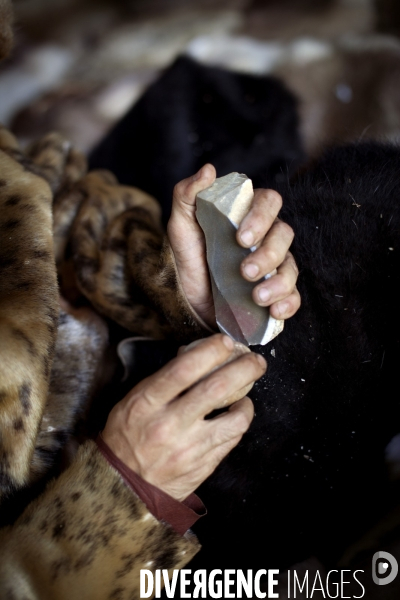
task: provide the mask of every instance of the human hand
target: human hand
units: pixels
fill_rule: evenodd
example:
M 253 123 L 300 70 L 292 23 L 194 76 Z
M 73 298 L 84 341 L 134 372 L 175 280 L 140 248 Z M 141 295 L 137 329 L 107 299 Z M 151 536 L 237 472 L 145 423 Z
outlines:
M 219 463 L 239 441 L 251 422 L 254 411 L 251 400 L 245 397 L 231 405 L 228 411 L 206 421 L 204 417 L 218 407 L 229 404 L 231 398 L 235 393 L 262 376 L 266 368 L 265 360 L 259 355 L 249 352 L 225 365 L 221 366 L 234 352 L 234 342 L 227 336 L 218 334 L 208 338 L 171 361 L 158 372 L 139 383 L 111 412 L 102 435 L 104 440 L 121 461 L 147 481 L 180 501 L 190 495 L 214 470 Z M 217 367 L 221 367 L 211 373 Z
M 289 251 L 294 235 L 292 228 L 277 217 L 282 205 L 282 198 L 278 193 L 272 190 L 259 189 L 255 191 L 251 209 L 240 224 L 237 233 L 237 242 L 246 249 L 257 245 L 257 250 L 244 259 L 241 268 L 241 273 L 246 280 L 255 282 L 277 269 L 276 274 L 256 285 L 253 291 L 253 299 L 259 306 L 269 306 L 271 315 L 277 319 L 286 319 L 294 315 L 300 306 L 300 296 L 296 286 L 298 271 L 294 258 Z M 196 207 L 195 202 L 197 193 L 211 185 L 216 177 L 215 167 L 207 163 L 196 175 L 182 181 L 175 186 L 173 197 L 172 211 L 168 226 L 168 234 L 183 289 L 189 302 L 198 315 L 210 326 L 215 326 L 215 313 L 206 258 L 206 250 L 204 234 L 196 219 L 195 213 Z

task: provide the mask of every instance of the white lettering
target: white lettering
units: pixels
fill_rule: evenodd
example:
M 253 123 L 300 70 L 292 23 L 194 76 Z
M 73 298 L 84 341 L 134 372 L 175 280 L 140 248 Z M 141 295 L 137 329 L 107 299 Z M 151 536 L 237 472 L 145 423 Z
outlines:
M 362 592 L 361 596 L 353 596 L 353 598 L 363 598 L 365 594 L 365 589 L 362 583 L 357 579 L 356 574 L 357 573 L 359 572 L 364 573 L 364 571 L 362 570 L 356 570 L 353 575 L 353 576 L 356 581 L 361 587 L 363 591 Z
M 308 571 L 306 571 L 305 577 L 303 581 L 303 585 L 301 587 L 296 571 L 294 571 L 294 579 L 293 583 L 294 589 L 294 598 L 296 598 L 296 581 L 299 589 L 300 594 L 301 593 L 303 592 L 303 588 L 306 587 L 306 597 L 308 597 Z
M 180 572 L 180 586 L 181 598 L 191 598 L 191 594 L 186 592 L 186 587 L 190 584 L 190 580 L 187 580 L 186 577 L 191 574 L 191 570 L 189 569 L 182 569 Z
M 279 575 L 279 570 L 273 569 L 269 569 L 268 572 L 268 598 L 279 598 L 279 594 L 274 592 L 273 588 L 277 585 L 278 585 L 278 580 L 274 579 L 274 575 Z
M 320 571 L 317 571 L 315 577 L 312 589 L 310 598 L 313 598 L 314 591 L 321 591 L 323 595 L 324 599 L 326 597 L 325 594 L 324 588 L 322 582 L 319 572 Z M 316 587 L 317 581 L 317 579 L 320 586 L 321 587 Z
M 215 569 L 210 572 L 208 587 L 210 596 L 213 598 L 222 598 L 222 581 L 217 581 L 215 587 L 215 579 L 216 575 L 221 575 L 222 571 L 219 569 Z
M 230 591 L 230 589 L 234 584 L 234 580 L 230 578 L 231 575 L 235 575 L 235 570 L 231 569 L 227 569 L 225 570 L 224 571 L 224 598 L 235 598 L 235 594 L 234 593 Z
M 264 569 L 260 570 L 258 570 L 255 576 L 254 581 L 254 591 L 257 598 L 263 598 L 267 597 L 265 592 L 261 592 L 260 587 L 260 580 L 261 576 L 266 574 L 268 572 Z
M 337 583 L 332 583 L 331 585 L 336 588 L 336 595 L 331 595 L 330 592 L 330 582 L 329 580 L 331 573 L 338 573 L 338 571 L 336 570 L 332 570 L 328 572 L 326 580 L 326 589 L 328 597 L 331 598 L 335 599 L 339 597 L 339 584 Z
M 194 571 L 194 580 L 195 586 L 193 594 L 193 598 L 199 598 L 199 593 L 201 589 L 201 597 L 206 599 L 207 587 L 207 571 L 204 569 Z
M 140 569 L 140 598 L 147 598 L 151 597 L 153 593 L 154 581 L 153 575 L 152 571 L 144 569 Z M 146 588 L 146 577 L 147 579 L 147 591 Z
M 174 598 L 175 596 L 175 592 L 178 578 L 179 570 L 174 569 L 173 571 L 173 575 L 170 583 L 168 575 L 168 571 L 167 569 L 163 569 L 162 571 L 166 594 L 168 598 Z
M 344 596 L 344 591 L 343 586 L 346 584 L 351 583 L 348 581 L 344 581 L 343 577 L 345 572 L 350 572 L 350 570 L 342 570 L 341 573 L 341 599 L 350 598 L 352 597 L 348 596 Z
M 160 598 L 161 596 L 161 572 L 158 568 L 155 572 L 155 598 Z
M 245 595 L 248 599 L 253 597 L 253 583 L 252 570 L 247 570 L 247 581 L 242 570 L 238 570 L 237 573 L 237 595 L 236 593 L 237 598 L 242 598 L 242 592 L 243 590 Z

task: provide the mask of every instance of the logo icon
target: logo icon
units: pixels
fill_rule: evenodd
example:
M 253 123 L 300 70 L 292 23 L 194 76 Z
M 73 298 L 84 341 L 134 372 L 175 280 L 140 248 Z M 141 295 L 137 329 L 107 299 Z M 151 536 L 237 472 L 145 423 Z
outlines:
M 381 551 L 375 553 L 372 560 L 372 574 L 373 582 L 378 585 L 387 585 L 394 581 L 398 573 L 398 563 L 394 556 L 387 552 Z

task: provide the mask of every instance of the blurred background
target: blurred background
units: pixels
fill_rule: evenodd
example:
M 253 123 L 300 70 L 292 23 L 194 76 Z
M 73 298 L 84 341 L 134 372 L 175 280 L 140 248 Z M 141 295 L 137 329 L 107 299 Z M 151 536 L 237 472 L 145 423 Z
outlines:
M 14 0 L 16 37 L 13 55 L 0 66 L 0 121 L 13 130 L 24 143 L 53 129 L 60 131 L 82 150 L 88 152 L 178 55 L 185 53 L 204 63 L 216 65 L 237 71 L 261 75 L 272 74 L 280 78 L 300 101 L 301 131 L 308 155 L 316 155 L 327 143 L 368 138 L 397 140 L 400 135 L 400 101 L 398 92 L 400 72 L 400 3 L 396 0 L 18 0 Z

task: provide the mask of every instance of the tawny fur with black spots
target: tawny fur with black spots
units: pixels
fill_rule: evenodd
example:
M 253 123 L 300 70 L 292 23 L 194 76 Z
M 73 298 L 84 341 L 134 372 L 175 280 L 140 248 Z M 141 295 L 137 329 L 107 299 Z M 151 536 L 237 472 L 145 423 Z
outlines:
M 129 600 L 139 597 L 139 585 L 140 569 L 168 569 L 170 577 L 173 569 L 182 568 L 200 548 L 196 539 L 190 531 L 183 537 L 155 519 L 117 473 L 102 456 L 93 442 L 88 441 L 80 448 L 72 466 L 48 486 L 44 494 L 31 503 L 16 523 L 0 531 L 0 596 L 6 598 L 41 600 L 48 599 L 67 600 L 71 598 Z
M 160 208 L 152 197 L 137 189 L 119 185 L 114 176 L 106 171 L 86 173 L 86 160 L 59 134 L 50 134 L 23 152 L 12 134 L 0 127 L 0 188 L 2 245 L 1 250 L 2 278 L 0 292 L 2 366 L 0 376 L 0 395 L 2 400 L 0 449 L 2 460 L 1 494 L 6 495 L 51 472 L 60 456 L 60 450 L 71 437 L 78 421 L 88 410 L 107 345 L 108 331 L 105 322 L 88 307 L 77 312 L 72 306 L 59 314 L 58 274 L 62 293 L 79 304 L 90 302 L 97 311 L 132 333 L 157 338 L 171 336 L 174 326 L 178 331 L 177 336 L 185 341 L 205 333 L 197 322 L 180 288 L 172 254 L 160 224 Z M 186 313 L 185 326 L 179 326 Z
M 94 394 L 107 382 L 109 333 L 106 323 L 90 306 L 75 307 L 58 296 L 56 265 L 66 264 L 65 253 L 73 229 L 79 230 L 79 209 L 87 209 L 83 201 L 93 198 L 83 159 L 59 136 L 52 134 L 25 153 L 21 151 L 12 135 L 0 128 L 0 205 L 1 254 L 0 323 L 0 453 L 2 472 L 0 491 L 2 504 L 1 523 L 10 523 L 0 531 L 0 596 L 22 600 L 28 597 L 35 600 L 78 597 L 89 599 L 111 598 L 125 600 L 138 596 L 140 568 L 166 568 L 171 572 L 184 566 L 199 549 L 196 537 L 189 533 L 182 537 L 152 516 L 144 505 L 102 456 L 93 442 L 85 441 L 80 448 L 72 445 L 79 421 L 84 421 Z M 65 205 L 69 209 L 55 221 L 57 248 L 53 247 L 52 220 L 53 199 L 55 209 Z M 44 486 L 31 485 L 59 474 L 36 500 L 31 500 Z M 127 212 L 124 205 L 110 221 L 111 227 Z M 107 249 L 94 246 L 93 250 L 107 258 Z M 77 182 L 82 185 L 83 195 L 74 193 Z M 146 218 L 149 230 L 155 230 L 151 219 Z M 103 195 L 102 211 L 107 207 L 107 198 Z M 118 193 L 119 187 L 113 182 L 113 193 Z M 76 279 L 83 278 L 77 266 Z M 106 285 L 112 285 L 113 280 L 104 279 Z M 126 281 L 132 281 L 127 269 Z M 22 511 L 21 517 L 14 522 L 16 515 Z M 101 281 L 98 290 L 104 294 Z
M 58 295 L 56 273 L 53 254 L 52 217 L 52 195 L 49 184 L 11 156 L 18 153 L 17 144 L 10 134 L 2 130 L 0 134 L 0 223 L 1 239 L 0 262 L 1 266 L 0 303 L 1 336 L 0 357 L 1 368 L 0 387 L 1 408 L 0 415 L 0 447 L 1 493 L 8 492 L 27 483 L 35 443 L 47 396 L 49 379 L 55 344 L 58 318 Z
M 185 341 L 204 335 L 204 330 L 185 298 L 176 269 L 174 257 L 160 220 L 160 207 L 154 198 L 136 188 L 120 185 L 109 171 L 92 171 L 73 184 L 63 186 L 56 196 L 54 203 L 54 228 L 55 256 L 61 284 L 61 291 L 73 301 L 81 294 L 85 296 L 99 313 L 111 319 L 132 333 L 157 339 L 174 336 Z
M 0 496 L 8 496 L 15 490 L 27 485 L 51 472 L 63 446 L 72 434 L 77 421 L 87 410 L 92 396 L 108 337 L 107 328 L 100 318 L 88 308 L 77 313 L 70 307 L 59 316 L 59 302 L 52 230 L 52 212 L 53 194 L 57 199 L 68 191 L 86 171 L 86 161 L 61 135 L 50 134 L 23 153 L 14 136 L 4 128 L 0 128 L 0 152 L 1 254 L 0 311 L 1 321 L 0 430 L 1 475 Z M 55 355 L 56 362 L 52 371 L 52 363 Z

